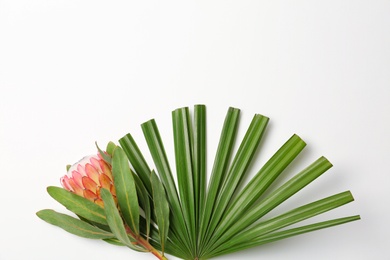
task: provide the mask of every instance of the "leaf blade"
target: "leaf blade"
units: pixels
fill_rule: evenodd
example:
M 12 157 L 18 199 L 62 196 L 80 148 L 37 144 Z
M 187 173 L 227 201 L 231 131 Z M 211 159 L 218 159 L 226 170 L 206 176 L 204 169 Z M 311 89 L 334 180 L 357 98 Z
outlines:
M 210 246 L 210 247 L 214 248 L 228 240 L 232 237 L 252 224 L 274 208 L 300 190 L 329 169 L 333 165 L 324 157 L 320 157 L 320 158 L 296 175 L 264 199 L 257 204 L 252 207 L 250 211 L 249 211 L 234 223 L 225 232 L 217 241 L 214 245 Z
M 153 191 L 153 195 L 154 209 L 160 237 L 161 250 L 164 254 L 166 241 L 168 237 L 169 225 L 169 213 L 170 211 L 164 188 L 162 184 L 153 170 L 151 176 L 151 182 Z
M 111 193 L 106 189 L 102 188 L 101 191 L 101 196 L 104 203 L 104 210 L 106 215 L 107 221 L 108 224 L 112 232 L 119 241 L 127 246 L 132 247 L 132 245 L 130 239 L 128 238 L 126 230 L 121 217 Z
M 83 197 L 77 195 L 73 193 L 62 188 L 53 186 L 50 186 L 46 189 L 50 196 L 63 205 L 69 210 L 89 220 L 100 224 L 107 225 L 106 217 L 105 216 L 104 209 L 98 205 L 94 203 Z
M 252 240 L 224 250 L 224 251 L 217 252 L 209 257 L 214 257 L 223 255 L 235 252 L 254 247 L 288 238 L 298 235 L 323 229 L 339 225 L 358 220 L 361 219 L 359 215 L 352 216 L 334 219 L 303 226 L 282 231 L 276 232 L 262 236 Z
M 36 213 L 38 217 L 47 222 L 51 224 L 59 227 L 63 229 L 68 232 L 81 237 L 93 239 L 107 239 L 115 237 L 112 233 L 102 230 L 83 221 L 67 215 L 65 214 L 59 213 L 53 210 L 46 209 L 40 211 Z
M 157 169 L 158 174 L 164 187 L 166 191 L 167 198 L 172 212 L 172 216 L 176 216 L 175 217 L 174 221 L 171 221 L 172 232 L 174 232 L 178 241 L 175 241 L 180 244 L 182 248 L 186 248 L 187 252 L 191 252 L 191 246 L 189 242 L 189 235 L 182 212 L 181 205 L 174 180 L 171 171 L 164 147 L 161 138 L 158 128 L 154 119 L 153 119 L 141 124 L 144 135 L 155 165 Z M 191 258 L 190 254 L 187 258 Z
M 209 241 L 212 237 L 215 230 L 232 197 L 243 178 L 244 175 L 259 145 L 269 120 L 269 118 L 258 114 L 256 114 L 253 118 L 244 137 L 229 169 L 225 180 L 223 183 L 215 203 L 215 209 L 211 219 L 205 241 Z
M 172 112 L 172 119 L 173 125 L 176 169 L 180 199 L 182 207 L 182 210 L 187 228 L 189 233 L 190 243 L 195 252 L 195 244 L 196 234 L 195 230 L 196 226 L 195 221 L 195 197 L 192 158 L 192 128 L 190 124 L 189 111 L 187 107 L 183 108 L 177 109 Z
M 119 142 L 135 171 L 138 175 L 142 181 L 149 193 L 150 194 L 152 194 L 152 192 L 150 180 L 150 173 L 151 171 L 148 165 L 137 144 L 134 139 L 130 133 L 128 133 L 120 139 L 119 138 Z
M 203 213 L 206 196 L 207 180 L 207 176 L 206 169 L 207 165 L 206 138 L 206 109 L 205 105 L 194 105 L 194 134 L 193 157 L 193 165 L 194 169 L 193 172 L 195 200 L 196 220 L 196 229 L 198 230 L 196 235 L 199 236 L 200 217 Z
M 132 231 L 137 235 L 139 234 L 139 216 L 140 216 L 138 199 L 135 181 L 134 180 L 133 175 L 130 169 L 126 155 L 120 147 L 117 147 L 114 151 L 112 161 L 112 169 L 114 180 L 114 185 L 116 190 L 116 194 L 119 206 L 122 212 L 122 215 Z
M 266 163 L 246 186 L 224 213 L 210 243 L 214 243 L 231 225 L 239 220 L 259 198 L 282 172 L 296 157 L 302 150 L 306 144 L 299 136 L 293 135 Z
M 241 231 L 227 242 L 220 246 L 220 248 L 229 248 L 238 245 L 247 241 L 251 241 L 260 235 L 264 235 L 271 232 L 312 217 L 325 212 L 341 206 L 350 202 L 354 200 L 352 195 L 349 191 L 345 191 L 313 202 L 299 207 L 280 215 L 252 226 Z
M 236 135 L 237 129 L 240 110 L 239 109 L 230 107 L 227 112 L 222 129 L 218 146 L 210 179 L 208 189 L 204 206 L 204 211 L 202 212 L 199 229 L 199 238 L 198 236 L 199 251 L 203 250 L 202 249 L 203 245 L 209 224 L 210 220 L 214 210 L 214 204 L 220 189 L 221 183 L 225 177 L 227 167 L 232 153 L 232 149 Z

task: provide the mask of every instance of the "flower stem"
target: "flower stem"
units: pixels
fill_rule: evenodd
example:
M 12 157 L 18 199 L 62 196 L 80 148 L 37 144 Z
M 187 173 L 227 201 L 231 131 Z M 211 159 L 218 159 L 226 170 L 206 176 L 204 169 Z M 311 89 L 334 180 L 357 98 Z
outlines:
M 150 252 L 158 258 L 158 259 L 163 260 L 168 260 L 166 257 L 151 245 L 148 240 L 144 239 L 141 235 L 138 235 L 134 234 L 132 230 L 126 225 L 126 229 L 127 233 L 131 236 L 136 240 L 138 244 L 145 248 L 148 252 Z

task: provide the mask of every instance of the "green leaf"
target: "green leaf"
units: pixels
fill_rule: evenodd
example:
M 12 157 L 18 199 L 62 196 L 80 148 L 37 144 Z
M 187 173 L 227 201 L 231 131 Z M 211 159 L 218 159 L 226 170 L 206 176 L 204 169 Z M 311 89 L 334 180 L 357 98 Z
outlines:
M 105 162 L 111 165 L 111 161 L 112 161 L 111 155 L 110 155 L 106 153 L 102 150 L 100 148 L 97 143 L 96 141 L 95 144 L 101 157 L 102 157 Z
M 246 214 L 250 208 L 260 197 L 289 164 L 293 161 L 306 145 L 304 141 L 298 135 L 293 135 L 267 162 L 246 186 L 229 207 L 224 214 L 210 242 L 210 244 L 214 243 L 232 224 L 236 222 Z
M 195 233 L 196 224 L 195 215 L 194 185 L 192 163 L 192 127 L 190 123 L 189 108 L 184 108 L 178 109 L 172 112 L 172 116 L 174 137 L 176 165 L 176 170 L 182 208 L 182 210 L 190 236 L 192 248 L 195 248 L 196 231 Z
M 237 129 L 240 110 L 235 108 L 229 108 L 225 119 L 218 147 L 216 154 L 214 163 L 211 175 L 207 194 L 205 202 L 203 214 L 202 213 L 199 229 L 199 251 L 201 251 L 203 246 L 203 241 L 213 212 L 215 207 L 215 202 L 220 189 L 221 184 L 225 178 L 226 172 L 231 155 Z
M 153 195 L 154 209 L 159 232 L 160 238 L 161 251 L 164 253 L 166 241 L 168 236 L 169 226 L 169 205 L 166 196 L 164 188 L 162 184 L 153 170 L 151 176 L 151 182 L 153 190 Z
M 133 246 L 128 236 L 124 225 L 121 217 L 111 193 L 106 189 L 102 188 L 100 192 L 101 192 L 101 196 L 104 203 L 104 209 L 106 216 L 108 224 L 112 232 L 119 241 L 127 246 L 132 248 Z
M 248 212 L 239 219 L 228 228 L 225 228 L 225 233 L 219 238 L 217 244 L 212 246 L 213 248 L 217 245 L 219 245 L 230 239 L 233 236 L 246 228 L 252 224 L 274 208 L 290 197 L 322 174 L 332 166 L 332 165 L 325 157 L 321 157 L 316 161 L 291 179 L 284 184 L 264 199 L 257 204 L 252 207 Z
M 142 124 L 142 129 L 154 162 L 155 164 L 162 183 L 166 191 L 167 198 L 169 202 L 170 208 L 172 212 L 172 219 L 174 216 L 174 221 L 171 222 L 172 232 L 175 233 L 177 239 L 176 243 L 180 245 L 181 248 L 185 248 L 189 252 L 193 252 L 191 249 L 190 241 L 188 232 L 183 215 L 180 202 L 173 177 L 170 168 L 165 151 L 157 126 L 154 120 L 150 120 Z M 192 258 L 192 255 L 189 255 L 188 258 Z
M 239 185 L 260 143 L 261 138 L 270 119 L 261 115 L 255 115 L 243 139 L 234 159 L 216 200 L 214 212 L 211 219 L 206 237 L 207 241 L 211 237 L 223 214 L 234 193 Z
M 193 156 L 193 176 L 194 184 L 196 220 L 196 229 L 199 230 L 200 221 L 200 217 L 203 213 L 206 195 L 207 182 L 206 163 L 206 107 L 203 105 L 195 105 L 194 110 L 194 133 Z
M 241 230 L 235 237 L 231 238 L 217 249 L 223 250 L 237 246 L 248 241 L 252 241 L 257 237 L 271 232 L 312 217 L 343 205 L 352 201 L 353 201 L 352 194 L 348 191 L 337 194 L 328 197 L 305 205 L 297 208 L 273 218 L 259 223 L 253 226 Z
M 145 237 L 149 237 L 151 222 L 151 207 L 150 203 L 151 201 L 149 197 L 148 192 L 140 178 L 135 174 L 133 172 L 133 176 L 136 186 L 138 197 L 140 204 L 141 208 L 143 209 L 145 221 L 145 225 L 142 226 L 145 228 Z
M 81 237 L 93 239 L 106 239 L 114 237 L 114 235 L 89 224 L 83 221 L 67 215 L 59 213 L 53 210 L 46 209 L 40 211 L 36 213 L 38 217 L 47 222 L 53 225 L 60 227 L 68 232 Z
M 112 161 L 112 169 L 114 180 L 114 184 L 116 191 L 116 195 L 120 209 L 125 221 L 129 226 L 132 231 L 137 235 L 139 234 L 139 218 L 140 214 L 139 210 L 139 206 L 136 187 L 132 172 L 131 172 L 126 155 L 120 147 L 117 147 L 114 151 Z
M 113 153 L 115 149 L 117 146 L 116 144 L 111 141 L 107 144 L 106 149 L 107 154 L 111 156 L 112 158 L 113 154 Z
M 152 190 L 150 180 L 150 173 L 151 171 L 136 143 L 131 134 L 126 134 L 125 136 L 120 139 L 119 138 L 119 142 L 135 171 L 142 181 L 147 190 L 150 195 L 152 194 Z
M 109 239 L 104 239 L 102 240 L 110 244 L 118 246 L 126 246 L 117 239 L 115 238 L 111 238 Z
M 215 252 L 209 258 L 235 252 L 249 248 L 257 246 L 287 238 L 298 235 L 318 230 L 330 227 L 347 223 L 353 221 L 359 220 L 360 216 L 358 215 L 353 216 L 335 219 L 316 223 L 299 227 L 272 233 L 260 236 L 254 239 L 243 242 L 234 246 L 221 251 Z
M 107 225 L 107 222 L 105 216 L 104 209 L 100 206 L 94 203 L 83 197 L 77 195 L 62 188 L 58 187 L 51 186 L 46 189 L 50 196 L 66 207 L 69 210 L 76 214 L 81 216 L 86 219 L 100 224 Z

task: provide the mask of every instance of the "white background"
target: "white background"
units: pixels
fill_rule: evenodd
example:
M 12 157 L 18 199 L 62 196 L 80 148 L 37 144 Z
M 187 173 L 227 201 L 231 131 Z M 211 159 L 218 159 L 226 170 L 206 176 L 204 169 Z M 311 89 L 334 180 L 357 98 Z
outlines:
M 299 134 L 309 145 L 279 182 L 284 181 L 323 154 L 335 165 L 332 169 L 275 211 L 279 212 L 350 188 L 356 201 L 318 218 L 322 219 L 360 214 L 363 220 L 266 245 L 218 259 L 390 259 L 389 241 L 390 187 L 389 163 L 390 141 L 390 1 L 328 1 L 170 1 L 0 0 L 0 161 L 1 169 L 0 260 L 30 259 L 45 260 L 60 259 L 155 259 L 152 255 L 139 253 L 97 241 L 79 238 L 36 218 L 35 211 L 45 208 L 68 212 L 45 192 L 45 187 L 52 185 L 59 186 L 59 179 L 65 172 L 65 165 L 73 163 L 85 155 L 95 153 L 94 141 L 104 146 L 110 140 L 116 141 L 130 131 L 151 163 L 139 125 L 151 118 L 156 118 L 173 167 L 172 134 L 170 112 L 176 108 L 201 103 L 207 105 L 210 170 L 224 116 L 229 106 L 241 108 L 242 116 L 238 140 L 242 138 L 253 114 L 260 113 L 270 117 L 270 124 L 256 159 L 250 170 L 251 175 L 294 133 Z

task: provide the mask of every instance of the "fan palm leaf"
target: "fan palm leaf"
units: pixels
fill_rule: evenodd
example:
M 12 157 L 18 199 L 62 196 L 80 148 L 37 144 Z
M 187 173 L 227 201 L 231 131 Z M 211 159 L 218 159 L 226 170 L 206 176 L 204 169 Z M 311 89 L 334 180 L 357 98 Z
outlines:
M 327 171 L 332 165 L 325 157 L 321 157 L 274 190 L 269 188 L 302 151 L 306 144 L 297 134 L 292 135 L 258 171 L 245 186 L 243 181 L 247 176 L 249 167 L 254 160 L 269 120 L 266 116 L 255 114 L 236 152 L 233 148 L 236 141 L 240 110 L 236 108 L 229 108 L 222 128 L 219 142 L 209 180 L 206 171 L 206 109 L 204 105 L 195 105 L 192 116 L 188 107 L 176 109 L 172 113 L 172 118 L 175 161 L 175 170 L 172 171 L 156 122 L 152 119 L 141 125 L 154 165 L 150 167 L 131 134 L 127 134 L 119 140 L 120 147 L 110 142 L 105 152 L 99 149 L 101 160 L 112 168 L 114 194 L 103 187 L 96 196 L 103 202 L 98 205 L 83 197 L 81 192 L 77 195 L 69 191 L 54 187 L 48 189 L 50 195 L 79 216 L 80 220 L 69 217 L 51 210 L 43 210 L 37 213 L 39 217 L 74 234 L 89 238 L 100 239 L 116 245 L 125 245 L 134 250 L 151 252 L 160 259 L 166 259 L 164 253 L 188 260 L 207 259 L 301 234 L 361 219 L 359 214 L 295 227 L 290 226 L 341 206 L 353 201 L 351 191 L 345 191 L 297 207 L 291 210 L 271 218 L 264 218 L 267 214 Z

